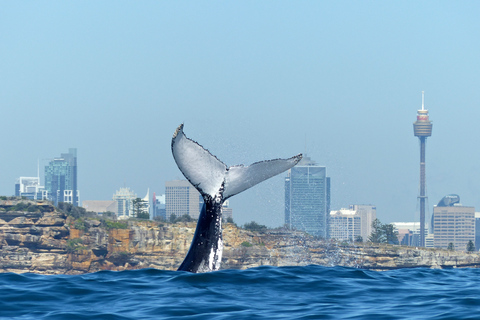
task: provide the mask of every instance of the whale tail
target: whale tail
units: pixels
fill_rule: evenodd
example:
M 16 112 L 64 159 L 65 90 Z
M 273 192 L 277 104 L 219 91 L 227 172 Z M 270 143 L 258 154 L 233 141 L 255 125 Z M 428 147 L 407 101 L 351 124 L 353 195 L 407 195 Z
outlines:
M 288 159 L 280 159 L 258 162 L 248 166 L 241 165 L 229 167 L 196 142 L 186 137 L 183 132 L 183 124 L 177 128 L 172 139 L 172 152 L 175 160 L 180 170 L 189 181 L 202 195 L 204 199 L 204 205 L 200 213 L 193 239 L 189 250 L 178 270 L 193 272 L 204 272 L 216 270 L 220 268 L 223 246 L 221 220 L 222 204 L 224 200 L 290 168 L 299 162 L 302 157 L 301 154 Z
M 204 198 L 214 199 L 218 197 L 223 201 L 265 180 L 289 169 L 296 165 L 302 159 L 302 153 L 287 159 L 276 159 L 257 162 L 248 166 L 238 165 L 229 167 L 196 142 L 186 137 L 183 131 L 183 124 L 181 124 L 174 133 L 171 146 L 173 155 L 178 167 L 190 183 L 201 193 Z

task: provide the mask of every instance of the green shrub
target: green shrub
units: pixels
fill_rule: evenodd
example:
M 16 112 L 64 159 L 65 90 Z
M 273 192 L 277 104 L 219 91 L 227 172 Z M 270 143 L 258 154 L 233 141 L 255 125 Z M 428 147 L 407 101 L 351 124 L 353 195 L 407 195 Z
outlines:
M 73 239 L 69 239 L 67 240 L 66 249 L 67 253 L 73 253 L 77 251 L 86 249 L 86 247 L 80 245 L 83 244 L 83 240 L 80 238 L 75 238 Z
M 106 227 L 108 230 L 113 229 L 126 229 L 128 228 L 128 224 L 127 222 L 115 221 L 109 220 L 105 220 Z
M 246 247 L 252 247 L 253 246 L 250 242 L 246 241 L 245 241 L 241 243 L 241 246 Z
M 85 231 L 86 229 L 85 221 L 82 219 L 78 219 L 76 220 L 75 221 L 73 227 L 76 229 L 80 230 Z
M 182 215 L 183 216 L 178 217 L 174 214 L 172 214 L 169 219 L 170 224 L 171 223 L 184 222 L 190 222 L 194 220 L 190 215 L 186 214 Z
M 32 205 L 28 207 L 27 211 L 30 212 L 40 212 L 40 210 L 37 205 Z
M 251 221 L 253 222 L 247 223 L 243 226 L 244 229 L 252 231 L 263 231 L 267 229 L 268 228 L 264 225 L 261 225 L 255 222 L 255 221 Z

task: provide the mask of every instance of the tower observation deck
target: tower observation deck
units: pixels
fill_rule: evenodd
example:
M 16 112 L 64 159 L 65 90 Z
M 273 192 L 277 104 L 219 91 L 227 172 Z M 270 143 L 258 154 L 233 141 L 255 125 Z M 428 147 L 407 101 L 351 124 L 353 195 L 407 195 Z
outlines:
M 417 111 L 417 121 L 413 122 L 414 136 L 419 137 L 420 145 L 420 194 L 418 198 L 420 202 L 420 241 L 419 246 L 424 247 L 425 245 L 425 205 L 427 196 L 425 191 L 426 187 L 425 168 L 425 156 L 426 138 L 431 136 L 432 132 L 432 124 L 429 119 L 428 110 L 424 110 L 424 93 L 422 90 L 422 109 Z

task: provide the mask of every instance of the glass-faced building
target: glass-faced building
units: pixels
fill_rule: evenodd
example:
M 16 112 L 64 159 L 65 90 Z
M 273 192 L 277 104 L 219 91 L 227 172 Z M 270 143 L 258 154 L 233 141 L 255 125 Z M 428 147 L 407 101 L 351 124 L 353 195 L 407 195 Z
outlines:
M 298 230 L 304 231 L 312 235 L 324 238 L 328 238 L 328 219 L 330 208 L 330 178 L 326 176 L 326 167 L 318 165 L 308 157 L 304 156 L 302 160 L 294 167 L 288 171 L 287 177 L 285 179 L 285 223 L 288 228 Z
M 60 202 L 72 203 L 75 207 L 79 205 L 79 192 L 77 188 L 77 148 L 70 148 L 68 153 L 63 154 L 58 158 L 52 159 L 45 168 L 45 190 L 48 191 L 49 200 L 53 201 L 56 206 Z

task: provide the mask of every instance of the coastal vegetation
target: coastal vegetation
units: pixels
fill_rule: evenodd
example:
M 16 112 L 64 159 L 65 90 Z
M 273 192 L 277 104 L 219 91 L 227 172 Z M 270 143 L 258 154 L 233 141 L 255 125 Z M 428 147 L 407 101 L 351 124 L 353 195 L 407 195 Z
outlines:
M 32 212 L 47 212 L 52 210 L 52 209 L 51 205 L 47 202 L 34 203 L 26 201 L 18 201 L 13 205 L 9 205 L 0 207 L 0 211 L 9 212 L 17 211 Z M 19 200 L 19 198 L 11 197 L 0 197 L 3 199 L 0 199 L 1 200 Z
M 107 230 L 116 229 L 127 229 L 128 227 L 128 223 L 124 221 L 117 221 L 109 220 L 105 220 L 105 225 L 107 229 Z
M 467 252 L 474 252 L 475 250 L 475 246 L 472 240 L 470 240 L 467 244 L 466 248 Z
M 68 239 L 66 242 L 66 252 L 71 254 L 76 252 L 80 250 L 84 250 L 88 248 L 89 247 L 83 246 L 82 247 L 83 241 L 81 238 L 75 238 L 73 239 Z
M 250 247 L 254 246 L 249 242 L 247 241 L 243 241 L 241 244 L 241 246 L 246 247 Z
M 379 243 L 398 244 L 398 232 L 394 228 L 393 224 L 383 224 L 377 217 L 372 223 L 372 232 L 369 237 L 368 240 L 373 243 Z
M 147 209 L 148 207 L 148 202 L 140 198 L 137 198 L 132 201 L 133 209 L 133 216 L 139 219 L 149 219 L 150 217 Z
M 245 224 L 244 224 L 243 228 L 247 230 L 254 231 L 265 231 L 268 229 L 267 226 L 258 224 L 257 222 L 253 221 L 250 222 Z

